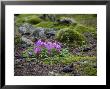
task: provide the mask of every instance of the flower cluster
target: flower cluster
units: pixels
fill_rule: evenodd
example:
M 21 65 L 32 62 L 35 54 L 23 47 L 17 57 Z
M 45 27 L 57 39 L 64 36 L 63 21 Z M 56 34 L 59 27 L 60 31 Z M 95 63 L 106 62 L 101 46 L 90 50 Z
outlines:
M 55 41 L 55 42 L 46 41 L 42 41 L 40 38 L 36 43 L 35 41 L 35 45 L 34 52 L 37 54 L 41 53 L 42 49 L 46 49 L 49 55 L 51 53 L 53 49 L 57 52 L 60 52 L 61 50 L 61 44 L 60 43 Z

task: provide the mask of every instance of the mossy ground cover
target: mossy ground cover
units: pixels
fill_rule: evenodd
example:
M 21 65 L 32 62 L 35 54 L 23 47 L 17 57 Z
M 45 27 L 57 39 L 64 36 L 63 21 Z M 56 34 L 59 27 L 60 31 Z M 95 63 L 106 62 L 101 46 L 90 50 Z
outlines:
M 67 24 L 62 24 L 57 22 L 57 20 L 53 21 L 52 22 L 51 18 L 47 17 L 44 19 L 43 19 L 39 17 L 43 15 L 37 14 L 39 15 L 31 14 L 22 14 L 15 16 L 15 35 L 16 35 L 14 39 L 15 39 L 15 53 L 18 51 L 19 51 L 20 56 L 21 57 L 14 60 L 22 59 L 19 64 L 20 66 L 22 63 L 22 70 L 20 69 L 16 69 L 18 68 L 15 64 L 15 75 L 24 75 L 22 76 L 28 75 L 51 75 L 55 75 L 53 73 L 56 67 L 56 75 L 65 76 L 76 76 L 74 75 L 83 76 L 96 76 L 97 74 L 97 58 L 96 54 L 97 48 L 96 50 L 97 44 L 97 28 L 96 30 L 97 24 L 97 15 L 93 14 L 73 14 L 75 15 L 69 14 L 59 14 L 61 15 L 56 14 L 56 19 L 70 18 L 75 20 L 76 22 L 77 23 Z M 22 43 L 20 39 L 18 39 L 22 36 L 18 31 L 18 29 L 20 25 L 25 24 L 23 23 L 28 23 L 32 25 L 35 28 L 40 28 L 38 27 L 49 29 L 55 29 L 56 32 L 54 40 L 55 40 L 61 43 L 62 45 L 62 52 L 59 54 L 52 57 L 38 58 L 36 54 L 34 52 L 34 45 L 26 48 L 24 50 L 17 50 L 21 47 L 18 44 Z M 73 63 L 74 65 L 74 72 L 69 73 L 65 73 L 60 70 L 63 68 L 65 67 L 63 66 L 67 66 Z M 32 68 L 35 68 L 37 71 L 40 67 L 42 70 L 42 74 L 40 74 L 40 72 L 37 73 L 34 69 L 32 73 L 28 74 L 29 70 L 31 72 Z M 92 48 L 88 51 L 83 51 L 82 48 L 86 47 L 90 47 Z M 27 69 L 28 71 L 22 73 L 18 73 L 18 71 L 16 70 L 23 71 L 23 69 L 25 70 Z M 43 67 L 40 66 L 45 66 L 48 68 L 46 69 Z M 32 65 L 27 67 L 28 63 Z M 31 57 L 30 54 L 29 54 L 31 51 Z M 74 54 L 73 52 L 75 50 L 75 52 Z M 33 62 L 34 60 L 34 64 L 32 64 Z M 25 59 L 25 62 L 21 62 L 24 61 Z M 92 46 L 96 45 L 95 46 L 95 47 Z M 90 34 L 92 35 L 87 35 Z M 79 49 L 77 50 L 74 49 Z M 57 66 L 59 65 L 60 67 Z M 38 68 L 35 67 L 37 66 Z M 67 51 L 66 49 L 67 47 Z M 34 73 L 35 71 L 36 73 Z

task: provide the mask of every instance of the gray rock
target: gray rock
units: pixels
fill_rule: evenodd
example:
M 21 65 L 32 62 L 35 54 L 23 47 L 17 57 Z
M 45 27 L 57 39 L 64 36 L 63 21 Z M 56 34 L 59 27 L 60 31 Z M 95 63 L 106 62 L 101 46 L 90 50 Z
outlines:
M 43 28 L 39 28 L 39 37 L 45 37 L 45 29 Z
M 36 30 L 31 24 L 27 23 L 24 24 L 19 27 L 19 32 L 23 35 L 30 35 L 32 33 L 34 33 L 32 32 Z
M 57 31 L 52 30 L 54 31 L 50 31 L 46 33 L 46 37 L 49 38 L 54 37 L 56 32 Z
M 36 38 L 45 38 L 46 37 L 45 32 L 46 29 L 41 27 L 38 27 L 38 29 L 37 27 L 35 31 L 33 31 L 32 36 Z
M 89 47 L 85 48 L 83 48 L 83 52 L 87 52 L 93 49 Z
M 28 45 L 33 45 L 34 43 L 29 39 L 25 37 L 27 36 L 23 36 L 22 35 L 21 40 Z
M 47 19 L 49 19 L 51 21 L 55 22 L 56 20 L 56 16 L 53 14 L 43 14 L 38 17 L 44 20 Z
M 56 21 L 60 24 L 73 24 L 77 22 L 73 19 L 71 18 L 62 18 L 64 19 L 59 19 Z
M 55 36 L 55 32 L 56 34 L 55 29 L 51 28 L 52 29 L 47 28 L 49 29 L 40 27 L 35 28 L 30 24 L 26 23 L 22 25 L 19 27 L 19 32 L 24 36 L 25 35 L 26 36 L 30 36 L 31 39 L 32 37 L 35 38 L 50 38 L 52 35 L 52 37 Z M 23 37 L 23 39 L 24 39 L 24 38 Z
M 73 70 L 73 69 L 67 66 L 65 67 L 64 67 L 62 71 L 66 73 L 74 71 Z
M 26 48 L 28 46 L 24 43 L 22 44 L 21 45 L 22 48 Z
M 73 64 L 72 64 L 68 66 L 65 66 L 62 70 L 63 72 L 68 73 L 73 71 Z

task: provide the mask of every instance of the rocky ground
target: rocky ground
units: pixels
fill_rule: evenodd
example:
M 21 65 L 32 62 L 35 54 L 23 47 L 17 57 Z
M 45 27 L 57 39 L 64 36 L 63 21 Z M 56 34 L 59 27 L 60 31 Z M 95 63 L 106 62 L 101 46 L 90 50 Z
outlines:
M 71 63 L 67 65 L 62 64 L 60 63 L 61 64 L 50 65 L 46 64 L 41 61 L 38 60 L 36 63 L 35 59 L 37 58 L 34 58 L 30 61 L 26 61 L 26 58 L 23 58 L 19 59 L 15 59 L 15 74 L 13 75 L 18 76 L 83 76 L 87 74 L 83 73 L 83 72 L 85 69 L 83 67 L 84 65 L 86 69 L 86 67 L 89 63 L 92 63 L 88 66 L 95 68 L 97 68 L 97 65 L 96 60 L 83 60 Z M 84 56 L 96 56 L 96 48 L 97 50 L 96 44 L 96 40 L 91 40 L 94 41 L 94 45 L 90 46 L 92 45 L 88 45 L 88 47 L 81 49 L 83 48 L 79 48 L 71 49 L 70 47 L 70 52 L 75 55 Z M 69 66 L 74 65 L 71 67 Z
M 86 75 L 84 72 L 83 66 L 85 66 L 85 68 L 88 64 L 88 62 L 93 62 L 91 65 L 91 69 L 92 67 L 95 68 L 97 67 L 97 63 L 96 65 L 95 61 L 89 61 L 91 60 L 87 61 L 80 61 L 74 62 L 68 65 L 59 64 L 55 65 L 48 65 L 41 63 L 43 62 L 38 62 L 32 61 L 28 62 L 24 60 L 20 60 L 19 62 L 15 64 L 15 75 L 18 76 L 85 76 L 83 75 L 87 76 Z

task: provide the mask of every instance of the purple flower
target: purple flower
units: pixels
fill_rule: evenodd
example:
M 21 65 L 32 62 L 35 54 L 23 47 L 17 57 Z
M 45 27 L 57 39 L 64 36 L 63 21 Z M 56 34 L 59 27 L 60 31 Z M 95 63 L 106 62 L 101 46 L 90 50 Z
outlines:
M 55 47 L 58 52 L 60 52 L 61 48 L 61 46 L 57 44 Z
M 41 48 L 38 47 L 34 49 L 34 52 L 37 54 L 41 52 Z
M 51 41 L 46 42 L 45 40 L 45 42 L 40 39 L 35 43 L 35 47 L 34 52 L 38 54 L 39 53 L 41 52 L 43 48 L 46 48 L 48 52 L 49 55 L 52 51 L 54 49 L 58 52 L 60 52 L 61 48 L 61 44 L 60 43 L 55 41 L 56 42 L 49 42 Z
M 46 42 L 48 43 L 44 43 L 45 48 L 48 50 L 49 53 L 53 47 L 54 48 L 51 42 Z
M 40 39 L 35 43 L 36 44 L 34 45 L 38 47 L 43 45 L 45 43 L 40 40 L 42 39 Z

